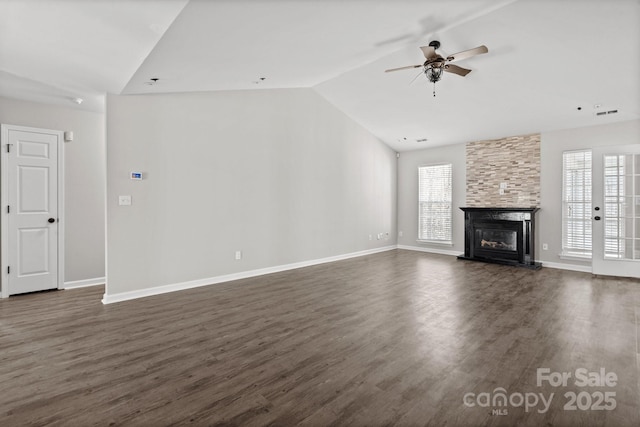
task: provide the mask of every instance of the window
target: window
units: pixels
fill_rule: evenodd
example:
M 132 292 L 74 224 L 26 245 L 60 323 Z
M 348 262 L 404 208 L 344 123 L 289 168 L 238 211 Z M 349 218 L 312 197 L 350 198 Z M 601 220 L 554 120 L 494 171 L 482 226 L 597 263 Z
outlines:
M 418 240 L 443 243 L 451 243 L 452 239 L 452 164 L 443 164 L 439 165 L 426 166 L 418 168 L 419 174 L 419 213 Z
M 640 256 L 640 155 L 623 154 L 621 155 L 604 155 L 604 210 L 603 214 L 604 220 L 604 259 L 639 260 Z
M 592 158 L 590 150 L 563 152 L 563 188 L 562 251 L 563 255 L 590 258 L 592 253 L 592 233 L 591 212 L 592 206 L 591 202 L 592 186 Z

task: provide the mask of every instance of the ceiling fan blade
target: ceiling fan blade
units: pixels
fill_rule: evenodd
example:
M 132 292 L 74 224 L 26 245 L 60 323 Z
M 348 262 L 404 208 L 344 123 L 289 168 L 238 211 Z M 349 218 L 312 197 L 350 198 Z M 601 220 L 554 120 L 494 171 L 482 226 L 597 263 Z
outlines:
M 434 58 L 438 56 L 435 51 L 434 47 L 430 46 L 423 46 L 421 47 L 420 47 L 426 59 L 430 59 Z
M 400 70 L 418 68 L 424 66 L 421 64 L 419 65 L 414 65 L 401 67 L 397 68 L 389 69 L 385 70 L 385 72 L 391 72 Z
M 422 71 L 420 71 L 412 80 L 409 84 L 410 85 L 412 85 L 417 79 L 419 77 L 423 74 L 425 73 Z
M 488 48 L 486 46 L 482 45 L 475 48 L 456 53 L 447 57 L 447 62 L 453 62 L 468 58 L 479 54 L 483 54 L 488 52 Z
M 456 65 L 450 64 L 446 64 L 445 67 L 444 71 L 462 76 L 464 77 L 465 76 L 472 71 L 472 70 L 460 67 Z

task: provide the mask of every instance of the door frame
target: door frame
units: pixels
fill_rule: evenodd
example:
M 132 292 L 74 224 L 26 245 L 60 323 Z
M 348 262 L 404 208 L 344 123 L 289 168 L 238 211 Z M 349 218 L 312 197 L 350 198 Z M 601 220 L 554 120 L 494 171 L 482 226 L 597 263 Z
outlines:
M 623 154 L 640 154 L 640 144 L 624 144 L 626 145 L 604 146 L 592 147 L 592 219 L 597 215 L 604 215 L 605 209 L 604 186 L 605 188 L 604 166 L 603 157 L 608 154 L 614 155 Z M 606 260 L 604 257 L 604 217 L 603 220 L 592 220 L 592 274 L 617 277 L 627 277 L 638 278 L 638 276 L 628 274 L 628 268 L 633 265 L 640 266 L 640 260 Z M 601 211 L 595 211 L 595 206 L 600 207 Z M 623 267 L 615 270 L 614 266 Z
M 57 280 L 57 289 L 64 289 L 65 241 L 64 182 L 64 144 L 63 131 L 4 124 L 0 124 L 0 131 L 0 236 L 1 240 L 0 251 L 0 298 L 9 298 L 9 283 L 7 271 L 9 246 L 8 239 L 8 225 L 9 215 L 7 211 L 9 190 L 8 185 L 8 164 L 7 147 L 9 143 L 9 130 L 51 134 L 57 135 L 57 147 L 58 151 L 57 174 L 58 224 L 57 264 L 58 271 Z

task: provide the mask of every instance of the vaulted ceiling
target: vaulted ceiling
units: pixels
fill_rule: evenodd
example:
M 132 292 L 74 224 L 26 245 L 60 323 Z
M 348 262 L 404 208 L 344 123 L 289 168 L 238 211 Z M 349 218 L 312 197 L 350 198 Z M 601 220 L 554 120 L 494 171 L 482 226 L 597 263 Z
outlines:
M 69 106 L 103 112 L 106 93 L 127 94 L 310 87 L 397 151 L 484 139 L 636 119 L 640 117 L 640 1 L 554 0 L 190 0 L 0 0 L 0 96 Z M 434 87 L 417 69 L 384 74 L 385 69 L 424 62 L 420 47 L 432 40 L 440 40 L 442 54 L 450 54 L 485 44 L 490 52 L 458 63 L 473 70 L 466 78 L 447 73 Z M 597 115 L 615 109 L 618 113 Z

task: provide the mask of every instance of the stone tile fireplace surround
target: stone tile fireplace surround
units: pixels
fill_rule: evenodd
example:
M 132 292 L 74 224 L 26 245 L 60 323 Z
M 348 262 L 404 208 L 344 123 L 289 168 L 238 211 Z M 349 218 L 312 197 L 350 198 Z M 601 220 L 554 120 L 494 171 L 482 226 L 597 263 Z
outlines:
M 540 134 L 531 135 L 510 137 L 494 140 L 471 142 L 466 145 L 466 207 L 540 207 Z M 501 183 L 505 188 L 500 191 Z
M 540 200 L 540 134 L 533 134 L 485 141 L 470 142 L 466 146 L 466 207 L 461 208 L 465 216 L 465 253 L 458 258 L 462 259 L 499 263 L 537 269 L 542 266 L 535 262 L 535 213 L 539 210 Z

